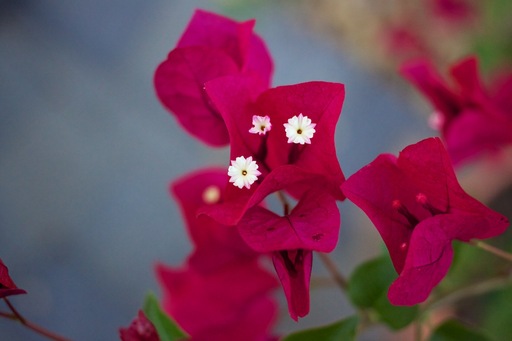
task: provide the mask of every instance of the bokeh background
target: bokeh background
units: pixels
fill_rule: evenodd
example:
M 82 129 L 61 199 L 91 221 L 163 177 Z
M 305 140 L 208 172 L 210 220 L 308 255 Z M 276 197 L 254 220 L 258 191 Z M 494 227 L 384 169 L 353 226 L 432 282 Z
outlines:
M 179 176 L 203 166 L 228 164 L 228 149 L 211 150 L 188 136 L 158 102 L 153 90 L 152 77 L 156 67 L 174 46 L 195 8 L 204 8 L 242 20 L 257 18 L 256 30 L 266 42 L 275 62 L 274 86 L 316 80 L 339 82 L 346 84 L 347 96 L 336 134 L 337 151 L 344 173 L 348 176 L 383 152 L 395 153 L 406 145 L 435 134 L 396 80 L 361 64 L 358 57 L 312 27 L 308 7 L 294 8 L 284 1 L 124 0 L 59 1 L 0 0 L 0 256 L 9 268 L 15 282 L 30 293 L 10 299 L 28 319 L 75 340 L 116 340 L 119 326 L 130 324 L 149 289 L 160 294 L 153 273 L 154 262 L 160 261 L 173 265 L 181 264 L 191 249 L 176 205 L 167 193 L 168 183 Z M 348 202 L 341 204 L 343 222 L 338 249 L 332 254 L 342 272 L 348 274 L 356 264 L 380 252 L 378 237 L 363 215 Z M 335 287 L 313 288 L 311 315 L 295 324 L 289 317 L 284 303 L 276 332 L 281 333 L 333 321 L 351 312 L 346 299 Z M 0 339 L 16 341 L 42 340 L 39 336 L 8 320 L 0 319 Z M 314 276 L 325 276 L 326 272 L 317 260 Z

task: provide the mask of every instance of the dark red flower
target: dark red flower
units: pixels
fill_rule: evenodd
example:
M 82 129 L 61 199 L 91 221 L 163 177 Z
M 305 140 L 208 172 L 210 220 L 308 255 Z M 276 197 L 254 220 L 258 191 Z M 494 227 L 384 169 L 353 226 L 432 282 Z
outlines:
M 156 330 L 152 323 L 147 318 L 142 310 L 139 310 L 137 318 L 134 319 L 128 328 L 122 328 L 119 330 L 121 341 L 161 341 Z
M 401 69 L 401 73 L 419 89 L 432 103 L 436 111 L 438 127 L 446 143 L 447 148 L 452 160 L 456 165 L 465 160 L 489 151 L 495 151 L 504 146 L 512 143 L 512 110 L 502 99 L 506 97 L 510 98 L 512 87 L 506 85 L 490 94 L 485 90 L 478 73 L 477 61 L 475 57 L 469 57 L 454 65 L 449 71 L 456 85 L 452 87 L 446 83 L 429 62 L 425 61 L 417 61 L 404 64 Z
M 424 301 L 433 289 L 447 273 L 452 260 L 453 252 L 451 243 L 454 239 L 467 242 L 474 238 L 483 239 L 496 236 L 504 232 L 508 225 L 507 218 L 493 211 L 465 193 L 458 183 L 445 148 L 439 138 L 429 138 L 404 149 L 397 159 L 394 155 L 383 154 L 353 175 L 341 186 L 347 197 L 364 211 L 376 226 L 387 247 L 396 270 L 399 276 L 390 287 L 388 294 L 391 303 L 398 305 L 413 305 Z
M 260 266 L 261 255 L 248 247 L 240 237 L 236 227 L 223 225 L 204 215 L 196 218 L 196 211 L 203 206 L 211 206 L 217 203 L 222 203 L 225 197 L 224 189 L 227 181 L 226 170 L 208 169 L 191 174 L 175 182 L 172 186 L 172 190 L 180 205 L 187 224 L 189 233 L 194 245 L 194 250 L 184 267 L 172 268 L 159 264 L 156 269 L 157 277 L 163 289 L 163 307 L 190 336 L 192 340 L 219 340 L 233 339 L 263 341 L 269 338 L 269 331 L 276 317 L 276 303 L 270 296 L 271 291 L 277 286 L 276 278 Z
M 0 258 L 0 299 L 8 296 L 22 294 L 26 294 L 26 291 L 17 287 L 13 280 L 11 278 L 9 274 L 8 269 Z
M 222 118 L 207 97 L 204 91 L 204 83 L 221 76 L 236 74 L 243 74 L 253 79 L 254 86 L 250 90 L 258 93 L 269 87 L 273 68 L 271 59 L 264 43 L 253 31 L 255 21 L 251 20 L 240 23 L 228 18 L 201 10 L 197 10 L 177 45 L 169 54 L 166 60 L 160 64 L 155 73 L 154 82 L 157 94 L 163 105 L 175 114 L 181 125 L 191 134 L 205 143 L 214 146 L 221 146 L 229 143 L 229 137 Z

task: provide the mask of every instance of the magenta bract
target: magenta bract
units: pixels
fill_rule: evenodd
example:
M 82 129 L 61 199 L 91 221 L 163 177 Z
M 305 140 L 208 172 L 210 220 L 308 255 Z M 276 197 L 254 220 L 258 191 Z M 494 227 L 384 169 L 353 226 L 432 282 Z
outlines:
M 237 258 L 257 258 L 257 253 L 247 246 L 240 236 L 236 228 L 223 225 L 204 215 L 198 216 L 198 209 L 208 207 L 212 207 L 216 204 L 222 204 L 225 199 L 225 190 L 227 177 L 225 169 L 211 168 L 190 173 L 172 183 L 171 190 L 179 205 L 187 226 L 187 230 L 194 246 L 194 251 L 189 259 L 190 265 L 199 269 L 203 272 L 210 271 Z
M 338 186 L 345 180 L 337 158 L 334 140 L 335 129 L 342 109 L 345 93 L 343 84 L 323 82 L 311 82 L 273 88 L 265 91 L 259 96 L 254 95 L 252 78 L 233 76 L 228 76 L 211 81 L 206 84 L 206 90 L 210 99 L 224 119 L 229 133 L 231 149 L 230 153 L 232 161 L 239 156 L 251 156 L 258 164 L 263 175 L 282 165 L 293 164 L 310 172 L 321 175 L 332 183 L 331 192 L 339 200 L 345 199 Z M 302 113 L 316 124 L 316 132 L 310 144 L 304 145 L 288 143 L 283 124 L 293 117 Z M 269 116 L 273 129 L 263 136 L 249 133 L 254 115 Z M 297 197 L 311 186 L 296 186 L 290 194 Z M 235 196 L 244 195 L 239 191 L 229 189 L 228 198 L 232 190 Z
M 139 310 L 138 315 L 132 322 L 128 328 L 121 328 L 119 331 L 120 337 L 122 341 L 160 341 L 158 334 L 153 324 L 147 318 L 142 310 Z
M 174 269 L 161 265 L 157 266 L 157 277 L 163 289 L 163 307 L 194 340 L 209 340 L 205 336 L 210 336 L 212 340 L 222 340 L 222 333 L 240 332 L 239 336 L 245 335 L 248 340 L 257 340 L 267 335 L 276 317 L 276 305 L 269 295 L 270 290 L 274 289 L 276 285 L 275 278 L 261 268 L 256 260 L 233 262 L 217 268 L 215 272 L 203 273 L 189 266 L 179 269 Z M 248 330 L 240 331 L 241 324 Z
M 428 61 L 417 61 L 404 64 L 401 69 L 401 73 L 410 81 L 432 102 L 440 121 L 440 131 L 446 143 L 449 154 L 456 165 L 463 161 L 490 151 L 495 151 L 506 145 L 512 144 L 512 117 L 510 113 L 510 100 L 505 101 L 501 99 L 512 97 L 512 88 L 506 83 L 501 87 L 490 92 L 485 90 L 478 73 L 477 58 L 469 57 L 452 66 L 450 73 L 455 83 L 454 87 L 449 86 L 442 78 Z
M 299 317 L 305 317 L 309 312 L 309 304 L 310 300 L 309 291 L 313 255 L 311 251 L 303 250 L 297 250 L 281 251 L 273 253 L 273 263 L 282 285 L 288 304 L 289 313 L 292 318 L 297 321 Z
M 254 86 L 251 90 L 258 93 L 269 87 L 273 68 L 271 59 L 263 41 L 253 32 L 254 20 L 239 23 L 231 19 L 209 12 L 197 10 L 177 45 L 169 54 L 167 60 L 161 63 L 155 72 L 154 83 L 157 95 L 164 106 L 175 114 L 181 125 L 191 134 L 206 144 L 213 146 L 222 146 L 229 143 L 229 137 L 222 118 L 206 96 L 203 85 L 208 81 L 221 76 L 236 74 L 242 74 L 253 79 Z
M 224 189 L 227 181 L 226 170 L 206 169 L 188 175 L 174 182 L 171 187 L 173 193 L 179 203 L 194 246 L 194 251 L 184 266 L 177 268 L 168 267 L 161 264 L 157 265 L 156 271 L 158 280 L 163 290 L 163 307 L 190 336 L 192 340 L 214 340 L 238 339 L 260 341 L 266 340 L 270 335 L 269 331 L 275 319 L 277 310 L 275 301 L 270 297 L 270 293 L 278 284 L 275 277 L 261 267 L 261 254 L 255 252 L 245 244 L 235 227 L 223 225 L 206 216 L 196 216 L 196 211 L 203 206 L 209 207 L 222 203 L 225 197 Z
M 503 216 L 493 211 L 465 193 L 458 183 L 445 148 L 439 138 L 430 138 L 407 147 L 397 157 L 387 154 L 380 155 L 372 162 L 350 177 L 342 186 L 345 195 L 365 212 L 377 228 L 387 247 L 396 270 L 400 277 L 391 285 L 388 294 L 391 303 L 399 305 L 413 305 L 424 301 L 447 272 L 451 263 L 453 253 L 451 241 L 455 239 L 466 242 L 474 238 L 481 239 L 493 237 L 503 233 L 508 225 L 508 220 Z
M 288 215 L 281 216 L 261 206 L 254 206 L 247 211 L 237 226 L 242 237 L 249 246 L 258 252 L 270 252 L 284 250 L 304 249 L 330 253 L 336 247 L 341 221 L 340 214 L 334 198 L 327 194 L 322 190 L 312 190 L 305 193 L 298 203 Z
M 22 294 L 26 294 L 26 291 L 17 287 L 13 280 L 11 278 L 9 274 L 8 269 L 0 258 L 0 298 L 6 297 L 8 296 Z

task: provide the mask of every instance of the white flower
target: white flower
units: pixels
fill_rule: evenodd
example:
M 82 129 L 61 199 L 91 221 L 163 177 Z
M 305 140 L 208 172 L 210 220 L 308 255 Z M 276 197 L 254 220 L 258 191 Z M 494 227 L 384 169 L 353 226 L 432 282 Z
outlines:
M 271 130 L 270 116 L 261 116 L 253 115 L 252 122 L 253 126 L 249 131 L 250 133 L 263 135 L 267 132 Z
M 230 176 L 229 182 L 233 182 L 233 185 L 241 189 L 245 186 L 248 190 L 252 184 L 256 181 L 258 176 L 262 174 L 258 170 L 258 166 L 256 162 L 252 160 L 252 156 L 247 158 L 241 156 L 236 158 L 236 160 L 231 160 L 231 165 L 228 169 L 228 176 Z
M 317 125 L 310 120 L 307 116 L 303 116 L 302 113 L 298 115 L 300 116 L 295 116 L 289 119 L 284 125 L 286 133 L 286 137 L 288 137 L 288 143 L 298 143 L 302 145 L 306 143 L 307 144 L 311 144 L 311 139 L 316 131 L 314 128 Z

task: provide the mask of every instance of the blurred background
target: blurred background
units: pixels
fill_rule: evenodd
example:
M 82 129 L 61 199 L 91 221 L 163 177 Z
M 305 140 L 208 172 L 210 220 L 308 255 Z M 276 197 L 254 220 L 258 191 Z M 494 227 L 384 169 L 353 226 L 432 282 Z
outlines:
M 344 174 L 348 176 L 383 152 L 396 153 L 406 145 L 436 134 L 426 125 L 427 106 L 405 99 L 410 94 L 393 73 L 398 60 L 373 58 L 372 41 L 365 40 L 357 47 L 357 36 L 347 34 L 352 27 L 347 23 L 339 32 L 323 13 L 329 1 L 310 2 L 302 1 L 296 6 L 287 1 L 123 0 L 58 1 L 0 0 L 0 255 L 18 286 L 30 293 L 10 299 L 28 319 L 74 340 L 116 340 L 119 326 L 127 326 L 138 311 L 148 290 L 160 293 L 153 274 L 153 265 L 157 260 L 176 266 L 182 263 L 191 249 L 177 207 L 168 194 L 168 183 L 179 176 L 203 166 L 228 164 L 228 149 L 211 150 L 187 135 L 159 103 L 154 93 L 152 79 L 154 70 L 176 43 L 196 7 L 207 9 L 242 20 L 257 18 L 256 30 L 267 43 L 275 64 L 274 86 L 316 80 L 339 82 L 346 84 L 347 97 L 337 130 L 337 151 Z M 380 252 L 379 238 L 365 217 L 348 202 L 341 205 L 343 221 L 339 245 L 333 256 L 342 272 L 347 274 L 361 261 Z M 350 312 L 346 298 L 335 288 L 312 290 L 311 315 L 297 323 L 290 319 L 283 303 L 276 331 L 280 333 L 334 321 Z M 42 340 L 39 336 L 8 320 L 0 319 L 0 340 Z M 314 276 L 327 274 L 317 261 Z M 352 16 L 353 21 L 360 17 L 359 27 L 367 27 L 365 17 Z M 459 48 L 446 59 L 461 53 L 465 49 Z M 339 37 L 348 37 L 342 45 Z

